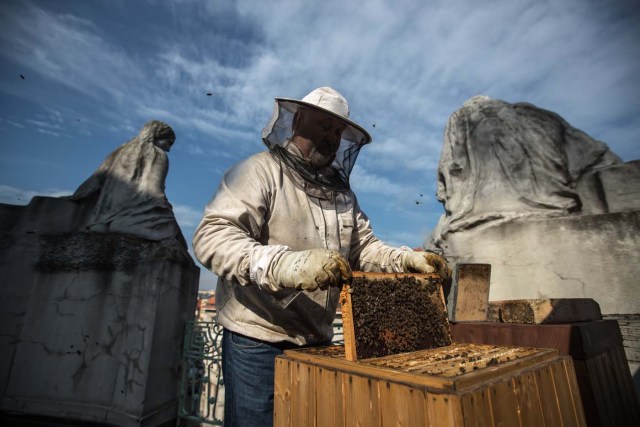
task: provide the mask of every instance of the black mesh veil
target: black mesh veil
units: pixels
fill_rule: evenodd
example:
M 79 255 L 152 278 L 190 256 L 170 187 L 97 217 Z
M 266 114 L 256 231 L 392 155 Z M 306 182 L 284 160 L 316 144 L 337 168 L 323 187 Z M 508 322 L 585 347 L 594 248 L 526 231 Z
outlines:
M 262 131 L 262 138 L 264 142 L 274 155 L 278 157 L 286 166 L 296 171 L 303 179 L 325 188 L 338 191 L 349 191 L 349 176 L 352 170 L 361 147 L 371 142 L 371 137 L 363 128 L 351 121 L 329 111 L 306 103 L 301 101 L 277 98 L 273 114 L 269 122 Z M 339 118 L 347 124 L 342 134 L 342 138 L 334 160 L 329 167 L 319 170 L 315 170 L 311 167 L 292 151 L 286 148 L 292 136 L 292 125 L 295 114 L 301 107 L 308 107 L 315 108 Z

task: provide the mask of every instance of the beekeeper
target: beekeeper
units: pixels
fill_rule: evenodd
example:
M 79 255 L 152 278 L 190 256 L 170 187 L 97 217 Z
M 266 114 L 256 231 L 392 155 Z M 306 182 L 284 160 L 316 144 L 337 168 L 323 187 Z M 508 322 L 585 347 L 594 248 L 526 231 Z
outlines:
M 351 278 L 351 270 L 378 272 L 438 272 L 447 278 L 451 274 L 444 259 L 434 254 L 387 246 L 376 237 L 349 184 L 349 176 L 361 147 L 371 142 L 371 137 L 362 127 L 350 120 L 347 100 L 337 91 L 329 87 L 322 87 L 314 90 L 301 100 L 277 98 L 272 117 L 261 134 L 268 150 L 249 157 L 226 172 L 193 237 L 194 254 L 203 265 L 219 276 L 216 292 L 217 321 L 224 327 L 222 349 L 225 390 L 225 423 L 231 425 L 268 425 L 272 423 L 274 358 L 285 349 L 303 346 L 328 344 L 333 336 L 332 324 L 336 312 L 341 284 Z

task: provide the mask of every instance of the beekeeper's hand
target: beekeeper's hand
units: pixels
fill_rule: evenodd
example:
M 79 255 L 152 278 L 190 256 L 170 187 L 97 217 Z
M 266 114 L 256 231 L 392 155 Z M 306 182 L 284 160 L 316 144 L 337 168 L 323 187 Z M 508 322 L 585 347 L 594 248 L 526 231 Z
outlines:
M 439 255 L 429 252 L 406 252 L 403 256 L 403 268 L 405 272 L 422 273 L 436 273 L 440 275 L 443 280 L 448 281 L 451 277 L 451 270 L 448 266 L 445 259 Z
M 314 291 L 319 288 L 324 290 L 331 286 L 340 286 L 343 282 L 351 280 L 351 270 L 347 261 L 339 252 L 325 249 L 312 249 L 312 250 L 285 252 L 278 260 L 273 270 L 273 276 L 280 287 L 300 289 L 308 291 Z

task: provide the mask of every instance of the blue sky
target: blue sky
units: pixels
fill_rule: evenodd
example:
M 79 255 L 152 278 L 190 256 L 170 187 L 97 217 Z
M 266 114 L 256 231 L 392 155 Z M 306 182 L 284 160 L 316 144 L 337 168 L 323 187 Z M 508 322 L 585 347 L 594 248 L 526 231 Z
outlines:
M 350 181 L 379 238 L 393 245 L 421 246 L 444 210 L 435 197 L 437 167 L 446 119 L 468 99 L 478 93 L 511 102 L 525 101 L 558 113 L 574 126 L 607 143 L 625 161 L 640 159 L 640 3 L 636 0 L 540 0 L 352 1 L 348 0 L 304 1 L 142 0 L 47 1 L 3 0 L 0 8 L 0 203 L 25 204 L 35 195 L 59 196 L 72 193 L 116 147 L 132 138 L 149 119 L 164 120 L 176 130 L 177 140 L 170 154 L 167 194 L 188 242 L 224 171 L 241 159 L 264 148 L 259 135 L 271 114 L 274 97 L 300 98 L 314 88 L 327 85 L 340 90 L 349 100 L 353 119 L 373 134 L 374 142 L 362 150 Z M 203 270 L 201 288 L 213 288 L 215 276 Z

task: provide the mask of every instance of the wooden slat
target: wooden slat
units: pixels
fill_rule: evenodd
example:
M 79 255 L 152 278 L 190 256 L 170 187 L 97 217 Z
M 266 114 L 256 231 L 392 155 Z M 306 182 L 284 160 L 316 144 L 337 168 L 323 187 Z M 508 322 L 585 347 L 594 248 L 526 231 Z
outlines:
M 589 374 L 586 362 L 585 360 L 578 360 L 574 359 L 573 362 L 575 374 L 579 388 L 582 405 L 585 417 L 589 421 L 587 425 L 594 427 L 600 426 L 598 410 L 594 397 L 593 390 L 593 386 L 589 378 Z
M 618 412 L 617 411 L 617 403 L 612 396 L 617 385 L 612 384 L 607 372 L 606 365 L 606 357 L 604 353 L 590 358 L 588 364 L 592 381 L 600 385 L 597 389 L 594 389 L 595 399 L 599 407 L 600 417 L 602 425 L 617 425 Z
M 292 381 L 291 406 L 290 410 L 291 414 L 291 426 L 313 426 L 316 412 L 315 407 L 315 384 L 313 372 L 311 371 L 312 365 L 311 365 L 296 362 L 292 364 L 291 375 Z
M 382 426 L 423 426 L 427 425 L 427 418 L 426 395 L 423 390 L 385 381 L 379 383 L 378 390 L 380 398 L 381 418 L 381 422 Z
M 463 418 L 465 427 L 491 427 L 495 425 L 492 417 L 490 400 L 488 395 L 488 391 L 485 387 L 466 394 L 462 395 L 461 400 Z
M 379 399 L 378 400 L 377 380 L 353 375 L 348 375 L 344 377 L 343 389 L 345 392 L 345 407 L 348 408 L 345 419 L 345 426 L 370 426 L 372 427 L 381 426 L 381 409 Z
M 605 318 L 617 321 L 624 343 L 623 341 L 624 348 L 628 362 L 636 363 L 640 363 L 640 314 L 620 314 L 618 315 L 606 315 Z
M 352 304 L 350 289 L 349 285 L 345 284 L 340 294 L 340 299 L 342 316 L 345 353 L 345 357 L 347 361 L 353 361 L 357 360 L 356 346 L 356 342 L 353 319 Z
M 547 364 L 551 361 L 557 358 L 557 353 L 552 350 L 545 350 L 539 349 L 539 352 L 532 355 L 526 358 L 513 360 L 502 365 L 475 371 L 468 375 L 461 376 L 456 380 L 455 385 L 458 390 L 477 384 L 490 381 L 497 376 L 512 374 L 524 369 L 531 369 L 541 367 Z
M 557 398 L 550 366 L 546 366 L 535 371 L 535 376 L 539 397 L 543 411 L 544 425 L 547 426 L 562 426 L 562 419 L 560 411 L 558 399 Z
M 628 363 L 623 349 L 617 347 L 610 350 L 609 355 L 613 367 L 614 375 L 613 381 L 619 385 L 622 395 L 622 400 L 621 404 L 625 414 L 624 420 L 631 425 L 640 425 L 640 400 L 630 375 Z
M 319 427 L 342 427 L 344 423 L 345 412 L 344 403 L 342 396 L 342 374 L 334 370 L 329 370 L 325 368 L 317 367 L 316 372 L 316 424 Z
M 598 363 L 597 356 L 593 356 L 585 361 L 589 378 L 592 388 L 594 401 L 596 405 L 599 422 L 597 425 L 608 425 L 609 423 L 607 414 L 608 414 L 610 410 L 607 406 L 606 402 L 602 397 L 602 395 L 607 393 L 604 390 L 606 379 L 601 377 L 597 365 Z
M 571 392 L 578 426 L 586 426 L 587 424 L 579 388 L 572 359 L 568 357 L 562 359 L 562 365 L 564 369 L 568 385 Z
M 556 349 L 562 354 L 567 354 L 570 350 L 572 325 L 538 325 L 510 324 L 490 322 L 480 323 L 455 323 L 451 324 L 452 339 L 456 342 L 510 346 L 524 346 L 540 348 L 551 348 Z
M 451 394 L 444 394 L 426 393 L 427 417 L 427 425 L 431 427 L 450 427 L 463 426 L 462 409 L 460 399 L 457 395 Z
M 290 382 L 291 376 L 291 365 L 295 363 L 281 356 L 277 356 L 275 362 L 274 400 L 274 426 L 278 426 L 282 427 L 287 426 L 291 426 L 291 416 L 290 412 L 291 404 L 291 386 Z
M 543 426 L 544 424 L 542 404 L 539 397 L 539 393 L 534 373 L 529 371 L 515 377 L 511 380 L 519 410 L 520 420 L 522 426 Z
M 628 371 L 628 367 L 622 348 L 616 347 L 609 351 L 593 358 L 589 368 L 594 372 L 590 372 L 593 381 L 597 381 L 600 387 L 596 391 L 596 398 L 599 404 L 600 411 L 603 412 L 601 418 L 603 424 L 612 423 L 611 425 L 640 425 L 639 418 L 640 411 L 636 393 Z
M 561 360 L 560 360 L 551 364 L 550 368 L 555 388 L 563 426 L 566 427 L 581 427 L 585 425 L 579 422 L 583 416 L 582 414 L 578 415 L 573 393 L 568 380 L 565 369 Z
M 463 264 L 461 263 L 456 266 L 456 281 L 453 317 L 455 321 L 485 321 L 487 317 L 491 267 L 491 264 Z
M 491 403 L 491 410 L 495 425 L 502 426 L 520 426 L 519 421 L 518 406 L 512 383 L 510 379 L 494 383 L 489 386 L 489 396 Z

